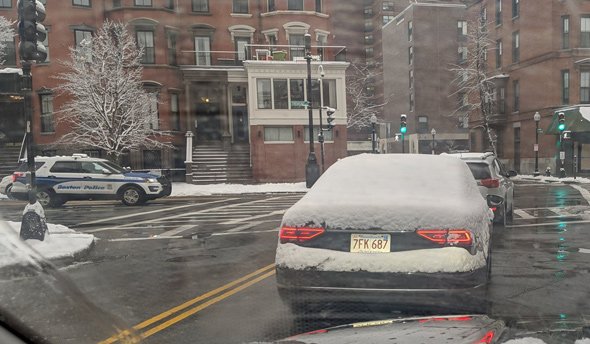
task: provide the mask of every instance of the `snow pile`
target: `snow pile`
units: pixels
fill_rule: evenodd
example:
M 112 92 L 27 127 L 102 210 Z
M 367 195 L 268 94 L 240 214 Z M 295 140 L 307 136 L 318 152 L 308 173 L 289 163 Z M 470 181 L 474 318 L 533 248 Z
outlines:
M 278 183 L 256 184 L 251 184 L 247 185 L 243 184 L 221 184 L 199 185 L 184 183 L 173 183 L 171 197 L 180 196 L 199 196 L 217 194 L 234 194 L 257 193 L 279 193 L 302 192 L 308 192 L 304 182 L 300 183 Z
M 34 240 L 27 240 L 25 243 L 39 253 L 44 258 L 48 260 L 74 256 L 74 255 L 87 249 L 93 244 L 94 236 L 90 234 L 79 233 L 69 228 L 62 225 L 52 224 L 48 224 L 48 232 L 46 233 L 44 241 Z M 3 226 L 0 222 L 0 267 L 15 264 L 30 263 L 27 251 L 17 243 L 15 245 L 15 239 L 23 243 L 18 237 L 20 230 L 21 222 L 6 222 L 7 226 Z M 10 244 L 10 246 L 4 247 L 2 246 Z
M 369 253 L 354 253 L 308 248 L 303 247 L 293 244 L 278 245 L 277 254 L 277 264 L 297 270 L 304 270 L 311 267 L 319 271 L 361 271 L 407 273 L 421 272 L 425 273 L 448 272 L 461 272 L 472 271 L 485 265 L 485 258 L 481 250 L 474 258 L 465 248 L 447 247 L 436 249 L 425 249 L 408 251 L 373 254 Z
M 537 338 L 527 337 L 525 338 L 523 338 L 510 340 L 504 343 L 505 344 L 547 344 L 542 340 Z
M 284 214 L 282 225 L 291 227 L 322 226 L 328 230 L 352 229 L 359 231 L 376 229 L 391 232 L 405 232 L 420 229 L 470 229 L 474 235 L 474 246 L 479 247 L 478 253 L 473 256 L 464 248 L 451 248 L 372 254 L 352 253 L 312 248 L 306 248 L 291 244 L 278 244 L 276 256 L 276 265 L 300 270 L 309 268 L 330 271 L 419 272 L 436 272 L 469 271 L 485 266 L 489 236 L 490 210 L 481 195 L 471 172 L 465 163 L 453 157 L 445 156 L 398 154 L 384 155 L 362 154 L 341 160 L 328 169 L 307 194 Z
M 554 183 L 558 182 L 571 183 L 590 184 L 590 179 L 583 177 L 577 177 L 574 179 L 573 177 L 559 178 L 555 176 L 549 177 L 543 176 L 521 175 L 517 175 L 517 176 L 510 178 L 514 180 L 525 181 L 534 181 L 546 183 Z

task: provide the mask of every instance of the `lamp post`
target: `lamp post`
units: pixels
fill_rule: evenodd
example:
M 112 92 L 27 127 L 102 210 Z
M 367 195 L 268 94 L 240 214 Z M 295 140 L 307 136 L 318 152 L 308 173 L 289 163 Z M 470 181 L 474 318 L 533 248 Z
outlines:
M 306 165 L 306 187 L 310 189 L 319 177 L 320 173 L 314 148 L 313 122 L 312 101 L 311 103 L 312 95 L 311 91 L 312 87 L 311 66 L 311 35 L 307 32 L 304 37 L 305 47 L 305 57 L 307 64 L 307 101 L 309 124 L 309 138 L 310 144 L 309 153 Z
M 432 155 L 435 155 L 435 139 L 436 131 L 433 127 L 431 131 L 432 139 Z
M 319 117 L 319 131 L 318 140 L 320 144 L 321 166 L 321 173 L 325 172 L 325 165 L 324 136 L 323 121 L 322 117 L 323 99 L 323 78 L 325 74 L 324 70 L 323 65 L 319 65 L 318 70 L 320 76 L 319 80 L 320 96 Z
M 371 137 L 372 145 L 372 153 L 375 154 L 376 152 L 376 128 L 377 118 L 375 114 L 372 114 L 370 118 L 370 120 L 372 127 L 372 133 Z
M 534 148 L 535 156 L 535 170 L 533 175 L 535 176 L 539 176 L 540 175 L 538 165 L 538 154 L 539 148 L 538 144 L 539 128 L 539 124 L 541 117 L 540 113 L 539 112 L 535 112 L 533 119 L 534 119 L 536 127 L 535 134 L 535 144 Z

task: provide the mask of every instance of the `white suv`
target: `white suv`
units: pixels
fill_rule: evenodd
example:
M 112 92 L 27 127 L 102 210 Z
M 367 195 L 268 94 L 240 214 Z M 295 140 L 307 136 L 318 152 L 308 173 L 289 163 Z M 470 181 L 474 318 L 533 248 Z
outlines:
M 492 152 L 480 153 L 468 153 L 454 153 L 449 155 L 457 157 L 466 162 L 478 184 L 480 192 L 494 212 L 494 222 L 506 225 L 506 220 L 511 218 L 513 214 L 514 184 L 509 178 L 517 175 L 516 171 L 507 171 L 501 161 L 500 162 Z
M 140 205 L 149 200 L 167 196 L 171 194 L 171 182 L 165 177 L 147 173 L 128 171 L 105 159 L 91 158 L 84 154 L 75 154 L 71 156 L 35 157 L 36 167 L 37 197 L 42 206 L 57 207 L 70 200 L 111 199 L 120 199 L 124 205 Z M 14 182 L 11 191 L 12 196 L 19 199 L 27 199 L 27 165 L 25 161 L 13 175 Z

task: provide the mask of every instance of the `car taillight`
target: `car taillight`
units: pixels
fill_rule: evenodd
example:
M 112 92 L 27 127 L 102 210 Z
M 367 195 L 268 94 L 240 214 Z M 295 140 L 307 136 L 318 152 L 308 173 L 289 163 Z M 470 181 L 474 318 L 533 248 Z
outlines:
M 488 179 L 482 179 L 480 182 L 481 185 L 487 188 L 498 188 L 500 184 L 498 179 L 494 179 L 490 178 Z
M 472 235 L 471 231 L 464 229 L 420 229 L 415 231 L 417 234 L 429 240 L 441 245 L 458 246 L 472 246 Z
M 288 243 L 290 242 L 299 243 L 308 241 L 323 234 L 325 231 L 325 229 L 321 227 L 316 228 L 310 227 L 299 227 L 301 228 L 293 227 L 282 227 L 280 231 L 280 243 Z
M 492 343 L 492 341 L 495 335 L 494 331 L 488 331 L 480 340 L 475 343 L 476 344 L 488 344 Z
M 23 172 L 14 172 L 12 175 L 12 181 L 13 183 L 16 182 L 17 178 L 25 177 L 26 174 Z

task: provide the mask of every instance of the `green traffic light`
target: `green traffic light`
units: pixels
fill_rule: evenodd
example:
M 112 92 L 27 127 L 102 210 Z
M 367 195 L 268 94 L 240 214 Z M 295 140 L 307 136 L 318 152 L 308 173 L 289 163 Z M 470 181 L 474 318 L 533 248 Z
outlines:
M 406 127 L 401 127 L 400 130 L 401 133 L 404 134 L 406 133 L 407 129 Z
M 565 125 L 564 123 L 560 123 L 558 126 L 558 130 L 560 131 L 564 131 L 565 129 Z

